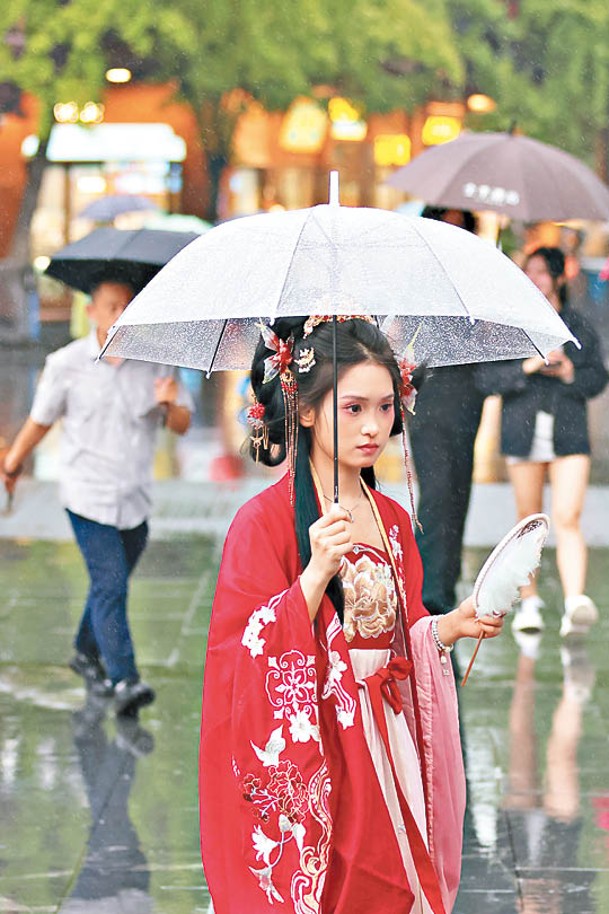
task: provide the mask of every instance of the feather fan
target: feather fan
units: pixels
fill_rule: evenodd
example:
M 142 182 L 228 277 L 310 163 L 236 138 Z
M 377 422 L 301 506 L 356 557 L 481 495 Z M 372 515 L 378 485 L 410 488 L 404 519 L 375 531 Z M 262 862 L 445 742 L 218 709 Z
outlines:
M 528 584 L 541 559 L 541 554 L 549 532 L 549 518 L 544 514 L 534 514 L 523 519 L 503 538 L 488 557 L 477 577 L 473 593 L 477 619 L 489 615 L 497 617 L 505 616 L 519 597 L 519 588 Z M 466 672 L 462 681 L 462 686 L 466 684 L 484 634 L 481 633 Z

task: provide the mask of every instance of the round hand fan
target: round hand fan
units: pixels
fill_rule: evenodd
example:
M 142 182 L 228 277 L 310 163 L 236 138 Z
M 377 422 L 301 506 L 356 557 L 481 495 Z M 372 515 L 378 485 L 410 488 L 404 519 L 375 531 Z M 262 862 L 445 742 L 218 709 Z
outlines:
M 519 596 L 519 588 L 529 583 L 531 576 L 539 565 L 543 548 L 549 532 L 549 519 L 545 514 L 539 513 L 524 518 L 512 528 L 493 550 L 479 572 L 474 585 L 473 594 L 477 619 L 486 615 L 505 616 Z M 468 667 L 461 684 L 465 685 L 485 633 L 481 633 Z

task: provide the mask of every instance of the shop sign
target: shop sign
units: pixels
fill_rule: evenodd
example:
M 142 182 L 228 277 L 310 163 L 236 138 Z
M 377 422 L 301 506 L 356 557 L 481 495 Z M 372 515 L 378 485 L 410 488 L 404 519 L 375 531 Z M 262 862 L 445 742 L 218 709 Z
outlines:
M 400 166 L 405 165 L 411 160 L 411 142 L 410 137 L 406 134 L 380 134 L 375 137 L 374 144 L 374 160 L 376 165 L 381 166 Z
M 327 133 L 327 117 L 323 108 L 310 98 L 302 97 L 294 100 L 283 118 L 279 138 L 279 146 L 287 152 L 312 154 L 321 152 Z
M 343 141 L 361 141 L 365 139 L 367 132 L 367 122 L 362 119 L 359 111 L 347 99 L 340 97 L 333 97 L 328 104 L 328 112 L 331 123 L 331 137 L 336 140 Z
M 454 140 L 460 135 L 462 123 L 460 119 L 456 117 L 443 115 L 430 115 L 425 120 L 422 132 L 422 141 L 424 145 L 429 146 L 442 144 Z

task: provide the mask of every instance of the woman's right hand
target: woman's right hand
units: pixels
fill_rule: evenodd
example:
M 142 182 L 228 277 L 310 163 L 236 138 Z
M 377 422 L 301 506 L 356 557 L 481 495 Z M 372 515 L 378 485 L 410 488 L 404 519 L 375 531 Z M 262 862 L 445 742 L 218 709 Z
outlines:
M 351 523 L 348 513 L 338 505 L 332 505 L 329 512 L 321 517 L 310 526 L 309 533 L 311 548 L 311 559 L 300 576 L 300 584 L 308 607 L 309 615 L 313 622 L 316 616 L 327 586 L 332 577 L 339 571 L 343 557 L 352 550 L 351 531 Z
M 311 546 L 311 559 L 308 567 L 314 570 L 320 581 L 325 581 L 324 587 L 339 570 L 343 558 L 352 549 L 351 532 L 351 520 L 346 510 L 339 505 L 332 504 L 328 512 L 311 525 L 309 529 L 309 535 Z

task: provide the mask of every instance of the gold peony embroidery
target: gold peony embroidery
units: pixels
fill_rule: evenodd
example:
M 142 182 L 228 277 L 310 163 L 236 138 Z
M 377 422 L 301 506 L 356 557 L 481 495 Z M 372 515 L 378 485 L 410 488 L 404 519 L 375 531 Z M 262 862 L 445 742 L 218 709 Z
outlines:
M 368 555 L 362 554 L 355 561 L 345 560 L 341 572 L 345 601 L 343 631 L 347 642 L 351 642 L 357 633 L 364 638 L 374 638 L 392 630 L 396 619 L 396 597 L 394 581 L 390 566 L 385 561 L 381 564 L 374 562 Z

